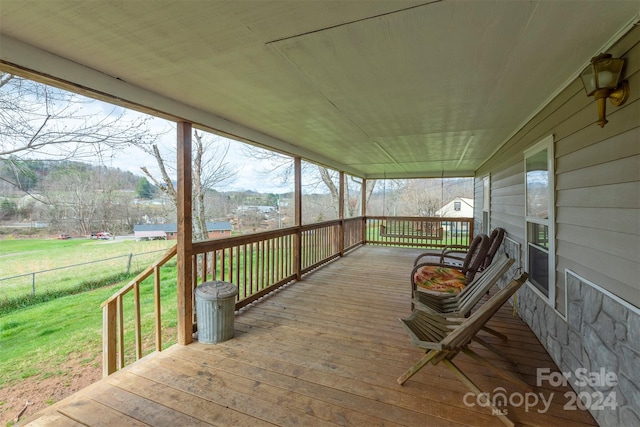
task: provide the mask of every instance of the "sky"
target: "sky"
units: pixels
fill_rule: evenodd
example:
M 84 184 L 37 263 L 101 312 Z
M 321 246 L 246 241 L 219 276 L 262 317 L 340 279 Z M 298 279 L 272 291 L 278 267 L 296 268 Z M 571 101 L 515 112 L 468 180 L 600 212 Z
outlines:
M 248 158 L 242 154 L 242 143 L 215 136 L 230 145 L 229 150 L 225 159 L 237 172 L 235 179 L 215 188 L 220 191 L 239 191 L 248 190 L 260 192 L 279 193 L 291 191 L 289 187 L 281 185 L 279 178 L 264 176 L 270 165 L 266 162 Z M 146 166 L 159 180 L 160 174 L 155 158 L 138 147 L 130 147 L 118 153 L 112 158 L 102 161 L 107 166 L 114 167 L 131 172 L 139 176 L 145 176 L 140 167 Z M 159 144 L 159 148 L 164 158 L 171 159 L 171 163 L 175 166 L 175 151 L 171 149 L 175 142 L 175 131 L 168 135 L 164 136 Z M 169 172 L 174 179 L 174 174 Z
M 281 193 L 293 191 L 292 185 L 283 185 L 280 178 L 268 173 L 271 167 L 270 162 L 247 157 L 245 153 L 247 145 L 221 136 L 205 133 L 203 140 L 223 146 L 228 143 L 229 147 L 225 160 L 237 173 L 234 179 L 214 187 L 218 191 L 241 191 L 248 190 L 265 193 Z M 141 169 L 144 165 L 159 180 L 161 176 L 157 163 L 154 157 L 138 147 L 132 146 L 104 157 L 96 162 L 133 173 L 138 176 L 145 176 Z M 167 162 L 167 168 L 175 169 L 175 160 L 176 128 L 175 123 L 158 118 L 153 118 L 149 123 L 150 130 L 159 134 L 158 147 L 163 157 Z M 95 100 L 96 113 L 105 114 L 113 114 L 115 106 Z M 126 114 L 132 117 L 149 117 L 130 110 Z M 175 179 L 174 171 L 167 172 Z M 218 151 L 222 154 L 222 148 Z
M 43 88 L 30 91 L 18 92 L 7 85 L 1 95 L 15 103 L 16 107 L 11 110 L 19 114 L 23 111 L 32 111 L 26 121 L 30 123 L 21 134 L 28 135 L 33 132 L 42 135 L 57 134 L 59 129 L 77 129 L 84 124 L 113 120 L 125 112 L 125 118 L 133 121 L 147 119 L 146 124 L 151 134 L 158 135 L 156 142 L 167 167 L 170 176 L 175 179 L 175 163 L 176 127 L 175 123 L 79 95 L 71 95 L 72 104 L 65 95 L 65 91 L 49 87 L 52 96 L 38 96 L 34 95 L 47 86 L 34 83 L 35 87 Z M 293 191 L 292 179 L 287 183 L 283 183 L 283 178 L 274 172 L 268 172 L 274 168 L 273 161 L 259 159 L 247 155 L 247 144 L 216 135 L 203 133 L 205 144 L 215 144 L 223 147 L 228 143 L 229 149 L 224 161 L 236 172 L 235 178 L 213 187 L 217 191 L 242 191 L 247 190 L 265 193 L 283 193 Z M 140 167 L 146 167 L 157 180 L 162 179 L 155 157 L 135 145 L 116 151 L 108 151 L 93 144 L 63 145 L 46 145 L 32 151 L 28 150 L 19 152 L 26 158 L 39 159 L 70 159 L 95 164 L 100 164 L 130 172 L 140 177 L 145 176 Z M 18 138 L 14 141 L 6 140 L 0 148 L 7 150 L 28 143 L 29 138 Z M 303 185 L 307 171 L 317 172 L 316 168 L 303 168 Z M 323 191 L 323 188 L 308 186 L 307 191 Z M 22 124 L 22 116 L 16 116 L 16 123 Z M 220 148 L 217 153 L 223 154 L 225 148 Z M 41 103 L 41 99 L 47 99 L 49 103 Z M 287 162 L 292 162 L 292 158 L 285 158 Z M 99 136 L 93 133 L 84 133 L 88 135 Z M 318 178 L 307 180 L 317 182 Z

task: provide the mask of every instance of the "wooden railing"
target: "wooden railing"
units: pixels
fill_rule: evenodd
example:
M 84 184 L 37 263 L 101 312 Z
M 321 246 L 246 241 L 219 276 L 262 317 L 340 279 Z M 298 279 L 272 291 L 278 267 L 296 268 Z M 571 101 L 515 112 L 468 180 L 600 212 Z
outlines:
M 439 247 L 446 245 L 468 246 L 473 230 L 473 219 L 443 218 L 358 217 L 342 220 L 337 220 L 259 233 L 193 243 L 191 255 L 193 273 L 192 288 L 207 281 L 220 280 L 236 284 L 239 290 L 235 304 L 236 311 L 278 288 L 299 279 L 302 275 L 342 255 L 347 251 L 365 243 L 392 246 L 416 246 Z M 137 360 L 143 356 L 143 340 L 150 341 L 141 333 L 141 283 L 150 276 L 154 275 L 153 292 L 155 351 L 162 351 L 162 332 L 160 294 L 161 289 L 160 268 L 176 255 L 175 245 L 159 260 L 154 263 L 102 304 L 103 312 L 103 375 L 108 375 L 123 367 L 129 360 Z M 133 323 L 135 342 L 135 354 L 125 356 L 127 348 L 124 322 Z M 133 304 L 133 316 L 124 317 L 125 308 Z M 133 303 L 123 304 L 125 295 L 132 295 Z M 385 233 L 380 234 L 380 225 L 386 225 Z M 194 311 L 193 323 L 195 332 L 197 324 Z M 441 233 L 432 224 L 442 228 Z
M 192 257 L 194 276 L 193 287 L 210 280 L 218 280 L 233 283 L 238 286 L 238 294 L 236 302 L 236 309 L 240 309 L 277 288 L 296 279 L 296 271 L 294 260 L 295 237 L 298 231 L 297 227 L 221 239 L 198 242 L 194 243 Z
M 468 247 L 473 235 L 473 218 L 420 217 L 403 217 L 369 216 L 366 219 L 366 230 L 365 243 L 370 244 L 393 246 L 401 246 L 439 248 L 446 246 L 454 246 L 462 248 Z
M 356 247 L 364 243 L 364 237 L 363 232 L 365 223 L 365 219 L 362 217 L 357 217 L 355 218 L 345 219 L 343 222 L 344 248 L 342 250 L 347 251 Z
M 160 285 L 160 268 L 176 255 L 177 246 L 175 245 L 167 251 L 163 257 L 148 267 L 102 304 L 103 316 L 103 376 L 106 376 L 125 366 L 124 301 L 124 297 L 133 290 L 133 315 L 135 342 L 135 360 L 142 358 L 142 337 L 140 293 L 140 286 L 142 282 L 153 274 L 154 278 L 153 288 L 154 302 L 154 314 L 155 348 L 157 352 L 162 350 Z
M 338 237 L 341 225 L 341 221 L 337 220 L 307 225 L 301 227 L 301 272 L 304 274 L 335 258 L 340 256 L 340 242 Z

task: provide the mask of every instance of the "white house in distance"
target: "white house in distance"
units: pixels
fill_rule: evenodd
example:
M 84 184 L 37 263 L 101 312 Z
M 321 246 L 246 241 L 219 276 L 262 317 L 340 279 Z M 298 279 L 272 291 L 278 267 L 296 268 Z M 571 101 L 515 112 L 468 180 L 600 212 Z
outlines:
M 473 217 L 474 211 L 474 200 L 469 198 L 456 197 L 456 198 L 452 200 L 434 213 L 438 217 L 470 218 Z
M 170 224 L 142 224 L 134 225 L 134 235 L 137 240 L 152 240 L 156 239 L 175 240 L 177 239 L 177 225 L 175 222 Z M 226 237 L 231 236 L 232 226 L 229 222 L 207 222 L 208 238 L 211 239 Z

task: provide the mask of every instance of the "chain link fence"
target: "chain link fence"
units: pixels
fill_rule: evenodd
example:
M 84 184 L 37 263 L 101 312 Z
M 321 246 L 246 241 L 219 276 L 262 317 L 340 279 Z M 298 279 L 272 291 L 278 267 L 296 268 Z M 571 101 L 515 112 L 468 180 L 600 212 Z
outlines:
M 62 291 L 76 287 L 85 282 L 102 280 L 119 275 L 126 275 L 140 271 L 156 260 L 160 254 L 165 253 L 167 249 L 162 249 L 139 253 L 133 253 L 92 261 L 74 264 L 66 266 L 31 272 L 13 276 L 0 278 L 0 298 L 7 299 L 17 298 L 28 295 L 34 296 L 41 293 Z

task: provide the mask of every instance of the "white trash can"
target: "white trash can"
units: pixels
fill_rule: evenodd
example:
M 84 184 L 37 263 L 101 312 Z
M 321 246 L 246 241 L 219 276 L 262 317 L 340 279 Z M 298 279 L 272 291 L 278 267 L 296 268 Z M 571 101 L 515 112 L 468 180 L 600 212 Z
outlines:
M 232 338 L 234 334 L 234 323 L 235 297 L 238 293 L 238 287 L 231 283 L 220 281 L 210 281 L 197 286 L 195 290 L 197 330 L 198 341 L 202 343 L 218 343 Z

